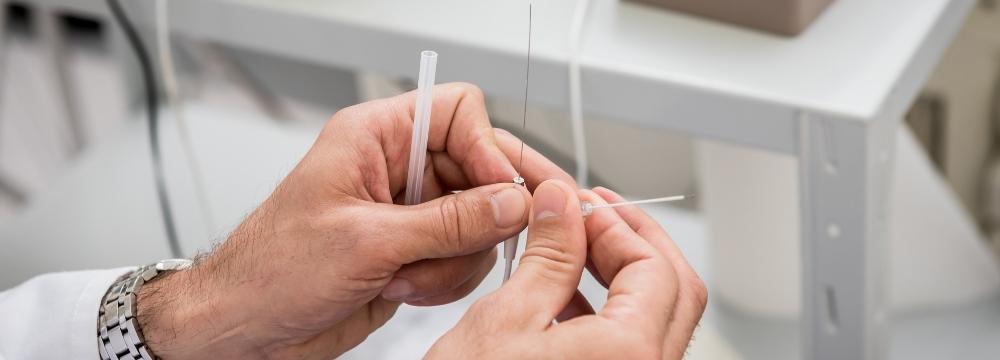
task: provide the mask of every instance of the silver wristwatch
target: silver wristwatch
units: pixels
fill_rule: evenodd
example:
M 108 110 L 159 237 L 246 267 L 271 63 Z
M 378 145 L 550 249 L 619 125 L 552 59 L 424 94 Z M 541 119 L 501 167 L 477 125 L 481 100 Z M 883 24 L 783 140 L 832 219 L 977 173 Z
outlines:
M 102 360 L 117 360 L 121 359 L 150 360 L 158 359 L 145 345 L 144 338 L 136 320 L 136 293 L 144 283 L 149 281 L 164 272 L 187 269 L 192 265 L 192 261 L 184 259 L 170 259 L 141 267 L 119 278 L 109 289 L 105 295 L 99 310 L 98 335 L 98 347 Z

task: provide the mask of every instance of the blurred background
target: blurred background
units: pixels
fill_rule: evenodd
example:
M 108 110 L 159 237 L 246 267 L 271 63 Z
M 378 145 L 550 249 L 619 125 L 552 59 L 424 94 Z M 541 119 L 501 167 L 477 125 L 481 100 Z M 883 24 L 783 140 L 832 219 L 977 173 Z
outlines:
M 765 141 L 786 131 L 765 119 L 758 135 L 728 129 L 728 125 L 785 113 L 747 113 L 745 118 L 712 119 L 714 110 L 756 101 L 799 111 L 837 112 L 840 103 L 904 110 L 885 140 L 892 158 L 884 187 L 861 188 L 886 194 L 886 231 L 863 239 L 884 242 L 886 251 L 874 261 L 843 256 L 843 267 L 881 265 L 887 336 L 864 338 L 880 344 L 873 358 L 996 358 L 1000 352 L 1000 275 L 996 263 L 1000 242 L 1000 5 L 995 1 L 887 1 L 877 6 L 863 0 L 828 1 L 813 10 L 794 1 L 771 1 L 794 9 L 789 20 L 779 11 L 753 11 L 771 5 L 762 0 L 735 12 L 721 0 L 698 5 L 690 1 L 594 1 L 580 10 L 578 1 L 536 1 L 535 49 L 525 128 L 521 128 L 526 15 L 522 2 L 427 1 L 426 13 L 396 1 L 349 2 L 237 0 L 169 1 L 167 28 L 156 29 L 153 1 L 121 0 L 155 59 L 157 81 L 163 78 L 163 48 L 157 49 L 157 31 L 167 31 L 176 71 L 178 106 L 171 108 L 163 88 L 160 132 L 167 186 L 182 247 L 187 254 L 208 250 L 262 200 L 306 151 L 323 124 L 338 108 L 415 89 L 419 48 L 439 50 L 439 81 L 468 81 L 484 87 L 493 125 L 509 130 L 574 175 L 584 156 L 588 186 L 607 186 L 635 199 L 698 193 L 698 201 L 648 208 L 668 229 L 709 285 L 712 302 L 688 357 L 700 359 L 772 359 L 812 357 L 813 349 L 803 347 L 803 298 L 803 220 L 800 163 L 793 148 Z M 0 288 L 8 288 L 43 272 L 140 264 L 170 256 L 153 183 L 142 80 L 131 49 L 101 1 L 0 0 Z M 407 308 L 346 358 L 418 358 L 475 300 L 500 284 L 495 272 L 470 298 L 438 309 Z M 667 112 L 617 110 L 611 100 L 587 92 L 620 73 L 642 84 L 664 82 L 664 93 L 648 93 L 648 88 L 607 86 L 616 96 L 664 102 Z M 582 70 L 582 136 L 575 139 L 567 74 L 576 65 Z M 703 93 L 722 93 L 736 105 L 702 100 L 706 113 L 668 110 L 676 102 L 687 102 Z M 915 90 L 897 106 L 893 90 L 882 91 L 877 99 L 862 91 L 883 84 Z M 564 39 L 581 10 L 581 56 Z M 603 290 L 589 278 L 581 286 L 593 303 L 602 304 Z M 342 31 L 305 37 L 299 27 Z M 833 238 L 850 231 L 834 225 L 822 229 Z M 384 51 L 383 43 L 409 45 L 398 53 Z M 855 46 L 851 39 L 867 32 L 871 41 Z M 800 64 L 802 68 L 770 68 L 767 64 Z M 624 53 L 586 57 L 602 49 Z M 852 50 L 831 56 L 823 47 Z M 680 116 L 696 125 L 673 126 Z

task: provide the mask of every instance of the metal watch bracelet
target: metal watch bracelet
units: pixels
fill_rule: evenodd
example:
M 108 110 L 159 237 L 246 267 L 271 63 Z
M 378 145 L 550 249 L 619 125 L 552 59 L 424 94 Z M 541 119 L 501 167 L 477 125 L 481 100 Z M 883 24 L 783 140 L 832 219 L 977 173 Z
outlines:
M 145 283 L 165 272 L 188 269 L 193 261 L 184 259 L 170 259 L 141 267 L 119 278 L 108 290 L 104 296 L 99 310 L 98 333 L 98 348 L 102 360 L 121 360 L 125 359 L 144 360 L 154 360 L 158 358 L 146 347 L 141 330 L 136 319 L 136 293 L 141 287 Z

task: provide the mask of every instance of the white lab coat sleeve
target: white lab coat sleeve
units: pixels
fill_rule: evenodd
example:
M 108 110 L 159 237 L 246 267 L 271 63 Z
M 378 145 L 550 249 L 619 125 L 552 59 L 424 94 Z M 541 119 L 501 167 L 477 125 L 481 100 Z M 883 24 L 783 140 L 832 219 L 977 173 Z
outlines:
M 103 296 L 116 279 L 134 268 L 120 268 L 116 269 L 55 273 L 38 276 L 18 286 L 0 293 L 0 360 L 69 359 L 91 360 L 100 358 L 98 350 L 97 326 L 99 307 Z

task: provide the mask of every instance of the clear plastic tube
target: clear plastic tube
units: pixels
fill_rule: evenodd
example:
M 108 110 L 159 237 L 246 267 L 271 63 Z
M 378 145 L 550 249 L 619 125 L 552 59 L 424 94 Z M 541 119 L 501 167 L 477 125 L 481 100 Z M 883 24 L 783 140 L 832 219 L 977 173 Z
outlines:
M 426 165 L 427 148 L 431 111 L 433 100 L 433 88 L 435 83 L 437 52 L 426 50 L 421 52 L 420 66 L 412 132 L 407 184 L 405 194 L 405 204 L 412 205 L 421 203 L 424 169 Z

